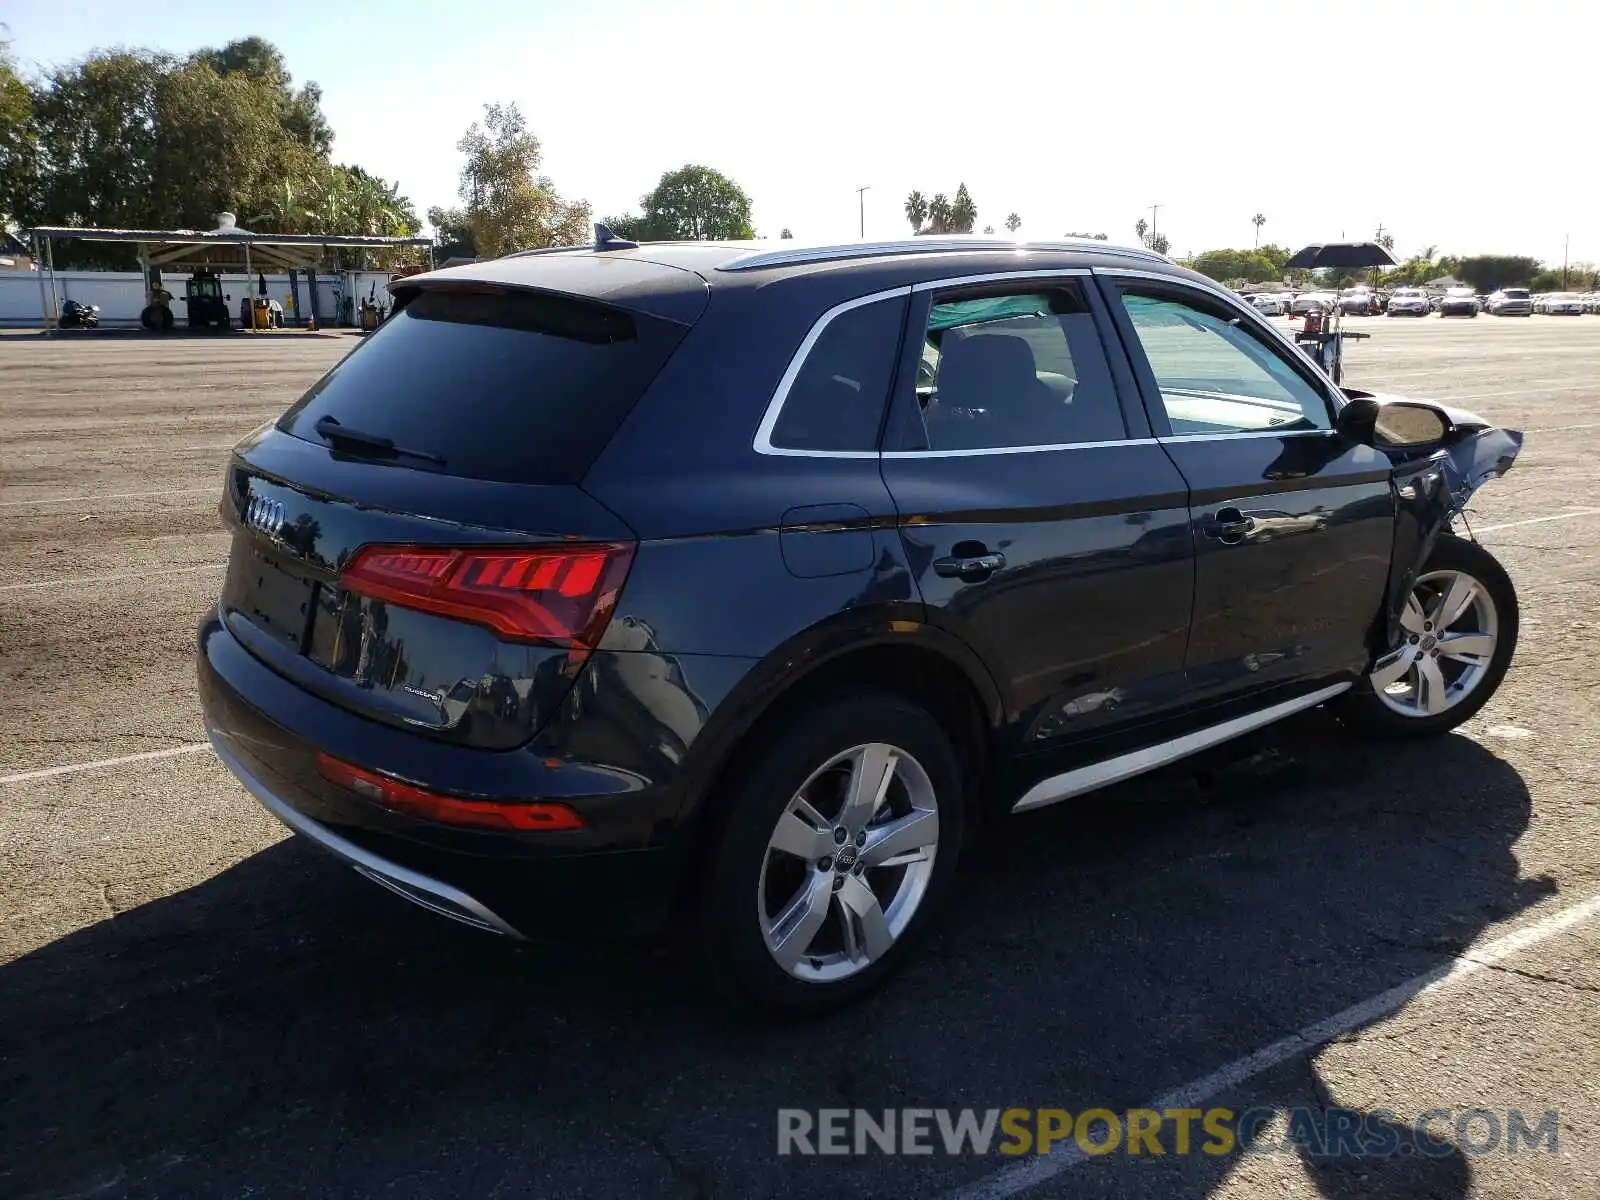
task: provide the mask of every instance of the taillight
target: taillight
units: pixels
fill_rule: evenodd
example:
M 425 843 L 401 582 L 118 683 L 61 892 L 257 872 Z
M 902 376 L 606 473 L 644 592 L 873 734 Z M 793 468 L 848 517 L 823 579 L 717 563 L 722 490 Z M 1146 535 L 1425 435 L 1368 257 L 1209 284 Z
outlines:
M 416 787 L 381 773 L 359 767 L 324 753 L 319 753 L 316 760 L 318 769 L 324 778 L 375 803 L 407 815 L 451 825 L 488 829 L 537 832 L 582 829 L 584 822 L 574 810 L 562 803 L 537 801 L 488 801 L 449 796 Z
M 341 574 L 341 583 L 349 591 L 409 608 L 485 625 L 507 640 L 540 642 L 584 650 L 592 649 L 604 631 L 632 561 L 632 544 L 607 543 L 549 546 L 527 549 L 480 549 L 377 545 L 363 547 Z

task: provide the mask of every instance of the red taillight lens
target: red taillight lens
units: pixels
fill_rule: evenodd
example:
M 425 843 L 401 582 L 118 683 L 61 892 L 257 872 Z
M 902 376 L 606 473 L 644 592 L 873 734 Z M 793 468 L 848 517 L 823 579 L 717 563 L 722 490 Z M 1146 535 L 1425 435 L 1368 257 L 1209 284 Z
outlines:
M 541 547 L 532 549 L 479 549 L 378 545 L 363 547 L 341 574 L 341 584 L 352 592 L 410 608 L 485 625 L 507 640 L 540 642 L 591 650 L 606 627 L 633 558 L 631 544 L 607 543 Z
M 485 829 L 538 832 L 572 830 L 584 827 L 581 817 L 567 805 L 553 802 L 487 801 L 448 796 L 415 787 L 383 774 L 355 766 L 325 753 L 319 753 L 316 760 L 319 772 L 328 780 L 380 805 L 408 815 L 446 824 Z

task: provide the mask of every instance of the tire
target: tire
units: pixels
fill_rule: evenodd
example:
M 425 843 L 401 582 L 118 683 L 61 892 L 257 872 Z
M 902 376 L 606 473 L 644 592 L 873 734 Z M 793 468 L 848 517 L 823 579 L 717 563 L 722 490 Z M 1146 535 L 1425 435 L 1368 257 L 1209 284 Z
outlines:
M 812 708 L 782 729 L 731 781 L 724 818 L 715 832 L 699 904 L 700 945 L 714 981 L 741 1000 L 790 1014 L 814 1014 L 835 1008 L 870 991 L 902 964 L 911 945 L 927 925 L 954 872 L 963 834 L 965 801 L 956 751 L 941 724 L 923 708 L 892 694 L 871 692 L 836 697 Z M 897 754 L 878 815 L 847 812 L 851 781 L 882 775 L 890 749 Z M 925 856 L 905 864 L 863 868 L 876 847 L 893 860 L 912 854 Z M 842 915 L 847 909 L 876 914 L 870 922 L 847 922 Z M 792 930 L 785 942 L 783 916 Z M 891 843 L 884 832 L 899 831 Z
M 1346 723 L 1370 735 L 1388 738 L 1426 737 L 1445 733 L 1473 717 L 1493 695 L 1503 679 L 1515 650 L 1519 629 L 1519 607 L 1514 585 L 1500 563 L 1483 546 L 1448 533 L 1439 539 L 1413 586 L 1413 598 L 1420 601 L 1400 631 L 1400 645 L 1377 659 L 1367 675 L 1331 705 Z M 1463 647 L 1461 656 L 1428 647 L 1429 639 L 1439 633 L 1430 619 L 1458 581 L 1468 581 L 1474 586 L 1464 608 L 1444 626 L 1450 640 L 1467 636 L 1491 638 L 1488 647 L 1475 641 L 1473 650 L 1486 649 L 1487 653 L 1470 653 Z M 1418 683 L 1424 671 L 1411 664 L 1431 662 L 1436 691 Z M 1429 693 L 1439 697 L 1443 706 L 1427 712 Z M 1386 688 L 1381 693 L 1374 680 Z

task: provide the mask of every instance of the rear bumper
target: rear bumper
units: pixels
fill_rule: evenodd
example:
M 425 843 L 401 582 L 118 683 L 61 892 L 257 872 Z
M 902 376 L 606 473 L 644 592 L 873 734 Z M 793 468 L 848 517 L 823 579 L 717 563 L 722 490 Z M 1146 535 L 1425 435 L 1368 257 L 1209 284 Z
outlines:
M 210 730 L 213 747 L 223 763 L 270 813 L 295 832 L 346 862 L 364 876 L 431 911 L 484 930 L 521 939 L 522 935 L 509 923 L 473 897 L 451 885 L 389 861 L 349 841 L 298 810 L 275 793 L 242 762 L 216 733 Z
M 578 933 L 642 934 L 660 926 L 672 910 L 688 845 L 680 813 L 683 790 L 678 773 L 658 769 L 628 749 L 636 737 L 654 732 L 649 722 L 603 719 L 604 704 L 590 698 L 591 711 L 579 725 L 600 721 L 599 737 L 623 767 L 560 753 L 549 739 L 516 751 L 485 751 L 444 744 L 354 715 L 303 690 L 254 658 L 213 615 L 200 624 L 197 672 L 205 723 L 220 758 L 264 807 L 284 824 L 390 890 L 432 911 L 498 934 L 536 939 Z M 466 829 L 406 816 L 329 783 L 316 768 L 320 751 L 424 786 L 470 796 L 559 800 L 580 812 L 586 827 L 570 832 L 515 833 Z

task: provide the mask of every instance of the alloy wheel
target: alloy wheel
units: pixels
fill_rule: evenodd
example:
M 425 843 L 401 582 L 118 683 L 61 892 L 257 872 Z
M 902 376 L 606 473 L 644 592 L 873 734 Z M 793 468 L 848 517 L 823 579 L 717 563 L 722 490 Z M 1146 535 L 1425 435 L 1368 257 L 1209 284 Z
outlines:
M 886 743 L 868 743 L 840 752 L 813 773 L 786 804 L 767 846 L 756 894 L 761 931 L 771 957 L 790 975 L 809 982 L 831 982 L 851 977 L 883 957 L 906 929 L 928 890 L 938 846 L 939 816 L 933 785 L 925 768 L 908 752 Z
M 1417 580 L 1400 616 L 1401 636 L 1399 644 L 1377 661 L 1368 675 L 1374 692 L 1387 707 L 1408 718 L 1434 717 L 1460 703 L 1475 690 L 1489 672 L 1497 644 L 1498 614 L 1491 594 L 1483 582 L 1460 570 L 1441 570 L 1425 574 Z

